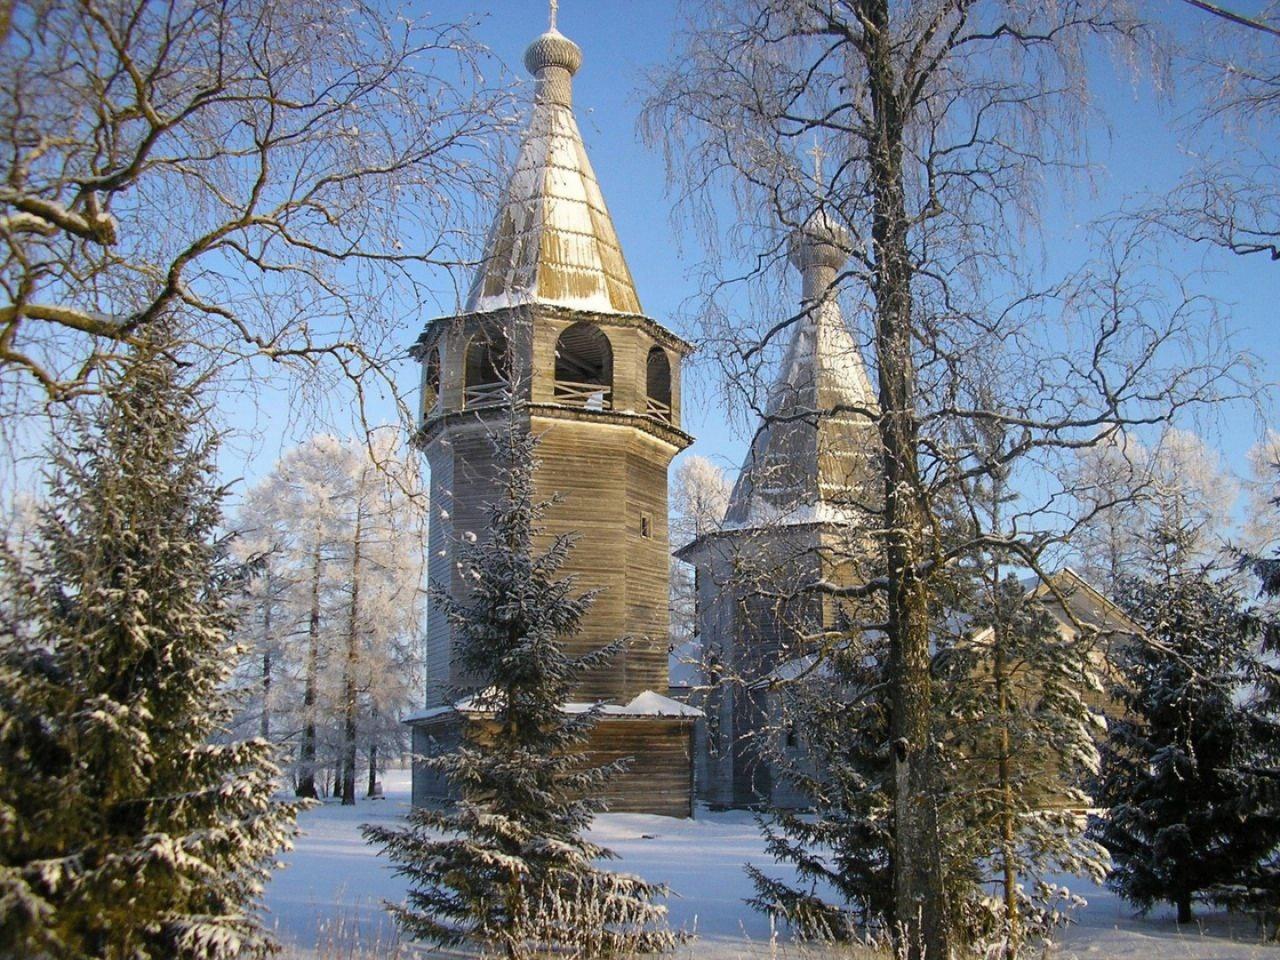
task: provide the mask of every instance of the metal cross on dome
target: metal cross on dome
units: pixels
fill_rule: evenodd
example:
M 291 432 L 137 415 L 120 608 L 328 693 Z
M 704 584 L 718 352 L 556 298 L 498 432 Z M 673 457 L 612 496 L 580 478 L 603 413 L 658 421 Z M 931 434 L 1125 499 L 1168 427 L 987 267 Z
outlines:
M 822 169 L 822 161 L 825 156 L 825 151 L 821 148 L 817 134 L 815 132 L 812 149 L 806 152 L 813 157 L 814 165 L 813 176 L 815 186 L 820 194 L 823 192 L 824 183 Z
M 557 24 L 559 0 L 549 0 L 550 15 L 549 16 L 549 28 L 552 32 L 557 30 Z

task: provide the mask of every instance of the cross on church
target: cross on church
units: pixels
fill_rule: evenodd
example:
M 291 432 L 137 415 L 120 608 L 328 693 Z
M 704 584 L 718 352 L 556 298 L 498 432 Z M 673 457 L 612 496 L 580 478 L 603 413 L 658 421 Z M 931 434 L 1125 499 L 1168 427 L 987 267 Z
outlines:
M 549 0 L 550 14 L 550 30 L 553 31 L 557 30 L 557 24 L 559 0 Z
M 825 152 L 821 147 L 816 132 L 811 150 L 807 151 L 813 158 L 814 165 L 813 176 L 815 186 L 821 194 L 824 186 L 822 167 L 822 161 L 825 156 Z

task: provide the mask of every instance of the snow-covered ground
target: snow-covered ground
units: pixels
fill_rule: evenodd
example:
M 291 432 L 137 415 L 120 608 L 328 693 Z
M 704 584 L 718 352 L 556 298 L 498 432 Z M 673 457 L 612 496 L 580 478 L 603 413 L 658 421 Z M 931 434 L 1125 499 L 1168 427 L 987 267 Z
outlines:
M 821 958 L 823 952 L 788 944 L 784 931 L 771 932 L 768 921 L 743 903 L 752 888 L 741 866 L 749 861 L 771 866 L 751 816 L 743 812 L 701 813 L 692 822 L 642 815 L 611 814 L 598 817 L 592 837 L 620 854 L 615 867 L 666 883 L 674 892 L 669 904 L 673 924 L 697 935 L 682 952 L 684 956 L 720 960 L 735 958 Z M 395 932 L 381 902 L 401 900 L 405 885 L 360 837 L 361 823 L 397 821 L 408 809 L 408 772 L 390 770 L 386 776 L 387 798 L 345 809 L 333 802 L 302 815 L 303 835 L 266 891 L 270 918 L 291 957 L 313 957 L 319 960 L 395 956 Z M 1077 881 L 1071 885 L 1089 899 L 1089 907 L 1077 915 L 1078 922 L 1061 935 L 1051 954 L 1054 960 L 1280 960 L 1280 948 L 1259 944 L 1251 920 L 1218 915 L 1180 929 L 1166 912 L 1139 919 L 1112 894 Z

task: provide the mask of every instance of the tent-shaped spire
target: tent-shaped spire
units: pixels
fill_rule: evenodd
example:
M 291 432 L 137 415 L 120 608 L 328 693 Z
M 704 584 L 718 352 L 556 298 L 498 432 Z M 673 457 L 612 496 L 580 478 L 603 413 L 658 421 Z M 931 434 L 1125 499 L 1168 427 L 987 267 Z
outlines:
M 532 117 L 521 146 L 518 159 L 488 238 L 485 255 L 468 297 L 467 312 L 482 312 L 530 303 L 540 303 L 598 312 L 640 314 L 641 307 L 609 214 L 583 144 L 572 109 L 572 77 L 583 61 L 579 47 L 555 29 L 554 22 L 550 30 L 534 40 L 525 53 L 525 65 L 536 79 L 536 97 Z
M 759 427 L 730 498 L 724 526 L 739 529 L 791 523 L 850 522 L 857 513 L 854 505 L 867 503 L 875 477 L 870 468 L 877 440 L 871 421 L 877 403 L 861 355 L 844 320 L 834 292 L 837 272 L 847 258 L 848 233 L 821 208 L 793 236 L 789 258 L 803 276 L 802 314 L 793 326 L 793 335 Z

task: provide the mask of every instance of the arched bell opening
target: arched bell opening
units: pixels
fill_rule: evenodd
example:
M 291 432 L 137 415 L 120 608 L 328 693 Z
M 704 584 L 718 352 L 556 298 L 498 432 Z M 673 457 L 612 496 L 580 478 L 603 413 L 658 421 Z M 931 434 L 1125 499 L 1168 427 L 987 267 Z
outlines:
M 431 416 L 436 409 L 440 399 L 441 364 L 439 347 L 433 347 L 426 360 L 423 367 L 421 406 L 421 413 L 424 420 Z
M 477 407 L 505 403 L 510 398 L 510 377 L 511 359 L 507 339 L 501 331 L 487 331 L 476 334 L 468 343 L 465 358 L 464 387 L 464 407 Z
M 612 390 L 613 368 L 611 344 L 606 334 L 597 326 L 583 322 L 578 322 L 565 329 L 556 342 L 554 399 L 558 403 L 590 410 L 612 410 Z
M 672 400 L 671 365 L 664 349 L 655 345 L 649 352 L 646 364 L 646 413 L 667 423 L 672 423 Z

